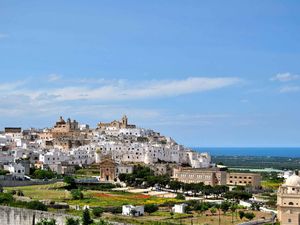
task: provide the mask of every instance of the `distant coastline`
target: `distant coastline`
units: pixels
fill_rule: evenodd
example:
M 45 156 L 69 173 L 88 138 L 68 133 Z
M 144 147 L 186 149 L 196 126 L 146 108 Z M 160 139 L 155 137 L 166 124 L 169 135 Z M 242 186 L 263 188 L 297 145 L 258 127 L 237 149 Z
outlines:
M 300 157 L 300 147 L 223 147 L 225 148 L 219 147 L 192 147 L 193 150 L 200 152 L 209 152 L 211 155 L 216 156 L 250 156 L 281 157 L 291 157 L 295 158 Z

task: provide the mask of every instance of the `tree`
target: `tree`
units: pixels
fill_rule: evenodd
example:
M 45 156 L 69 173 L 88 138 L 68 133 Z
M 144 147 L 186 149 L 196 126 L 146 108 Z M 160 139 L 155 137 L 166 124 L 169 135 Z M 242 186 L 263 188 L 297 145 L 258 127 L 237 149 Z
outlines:
M 64 176 L 64 181 L 67 185 L 68 183 L 68 187 L 69 191 L 71 189 L 76 189 L 76 183 L 75 179 L 71 176 L 66 176 L 65 178 Z
M 93 220 L 91 218 L 90 213 L 88 208 L 87 208 L 83 211 L 82 218 L 82 225 L 89 225 L 93 223 Z
M 244 214 L 245 218 L 249 219 L 247 220 L 253 220 L 251 219 L 255 218 L 255 214 L 253 212 L 249 212 Z
M 80 223 L 79 219 L 69 218 L 67 218 L 66 221 L 65 225 L 80 225 Z
M 231 204 L 230 209 L 232 213 L 232 224 L 234 221 L 234 213 L 235 213 L 237 209 L 237 205 L 235 204 Z
M 237 212 L 239 213 L 239 217 L 241 220 L 245 217 L 245 213 L 242 211 Z
M 202 202 L 199 204 L 195 205 L 194 210 L 199 211 L 202 216 L 203 212 L 207 211 L 209 209 L 209 205 L 207 203 L 203 202 Z
M 228 201 L 223 201 L 220 206 L 221 209 L 224 213 L 225 215 L 226 213 L 229 209 L 231 205 Z
M 43 219 L 39 222 L 35 224 L 38 225 L 56 225 L 56 221 L 53 219 L 47 220 L 49 219 Z
M 144 211 L 150 214 L 151 213 L 156 212 L 159 208 L 157 205 L 153 204 L 146 204 L 144 207 Z
M 55 175 L 52 171 L 48 170 L 44 170 L 38 169 L 39 170 L 35 170 L 33 174 L 33 176 L 37 179 L 51 179 L 55 177 Z
M 210 211 L 213 216 L 217 211 L 218 210 L 214 207 L 210 208 Z
M 84 197 L 82 192 L 78 189 L 74 189 L 76 190 L 71 190 L 72 199 L 75 200 L 83 199 L 83 197 Z
M 101 217 L 101 216 L 104 211 L 104 209 L 100 207 L 95 207 L 97 208 L 93 208 L 92 211 L 94 216 L 97 217 Z
M 183 194 L 179 193 L 178 193 L 175 198 L 179 200 L 185 200 L 185 196 Z
M 218 224 L 220 225 L 221 220 L 220 215 L 220 211 L 221 205 L 220 204 L 216 204 L 215 207 L 217 210 L 218 208 Z
M 253 210 L 260 211 L 260 206 L 257 202 L 253 202 L 251 205 L 251 209 Z

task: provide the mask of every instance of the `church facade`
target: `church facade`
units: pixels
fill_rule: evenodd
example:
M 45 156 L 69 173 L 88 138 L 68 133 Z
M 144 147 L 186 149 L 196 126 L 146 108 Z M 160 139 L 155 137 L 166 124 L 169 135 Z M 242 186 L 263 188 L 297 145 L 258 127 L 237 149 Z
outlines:
M 278 221 L 279 219 L 281 225 L 300 225 L 300 177 L 296 174 L 295 174 L 288 178 L 287 178 L 284 184 L 280 186 L 277 195 L 277 201 Z

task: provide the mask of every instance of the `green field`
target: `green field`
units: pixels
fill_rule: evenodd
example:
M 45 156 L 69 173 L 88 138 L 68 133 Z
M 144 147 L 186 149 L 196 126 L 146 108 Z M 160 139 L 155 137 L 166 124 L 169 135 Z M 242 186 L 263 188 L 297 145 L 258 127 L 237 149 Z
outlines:
M 19 187 L 13 187 L 5 188 L 6 191 L 17 190 L 21 190 L 25 197 L 29 197 L 33 200 L 47 200 L 61 202 L 65 202 L 71 205 L 77 205 L 81 206 L 88 205 L 92 207 L 98 207 L 121 206 L 127 204 L 139 205 L 144 204 L 162 204 L 170 201 L 174 202 L 178 202 L 178 200 L 174 199 L 159 198 L 142 194 L 136 194 L 125 192 L 111 192 L 97 191 L 91 190 L 83 191 L 84 199 L 78 200 L 72 200 L 70 192 L 62 188 L 66 185 L 63 183 L 54 183 L 56 184 L 43 185 L 39 185 Z

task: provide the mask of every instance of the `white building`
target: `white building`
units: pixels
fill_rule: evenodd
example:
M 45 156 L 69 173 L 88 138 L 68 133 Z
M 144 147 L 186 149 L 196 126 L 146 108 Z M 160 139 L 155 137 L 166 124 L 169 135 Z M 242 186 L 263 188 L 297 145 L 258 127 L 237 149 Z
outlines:
M 186 213 L 186 210 L 185 210 L 188 205 L 184 203 L 180 204 L 175 204 L 173 208 L 172 209 L 173 212 L 176 213 Z
M 127 205 L 123 205 L 122 208 L 122 215 L 129 216 L 143 216 L 144 214 L 144 206 L 139 206 Z
M 6 170 L 10 172 L 10 174 L 14 177 L 12 178 L 18 179 L 22 179 L 23 181 L 25 174 L 25 170 L 24 166 L 20 165 L 22 164 L 12 163 L 14 164 L 4 165 L 4 170 Z

